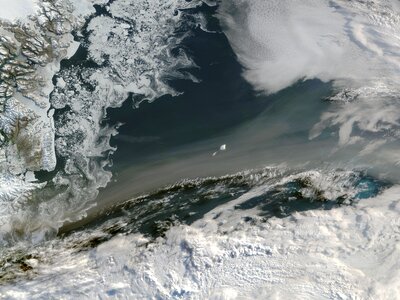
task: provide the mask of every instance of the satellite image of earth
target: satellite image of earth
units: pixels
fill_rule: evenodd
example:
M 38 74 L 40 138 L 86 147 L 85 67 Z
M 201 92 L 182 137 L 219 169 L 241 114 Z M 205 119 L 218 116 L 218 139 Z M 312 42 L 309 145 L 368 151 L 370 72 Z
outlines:
M 0 299 L 378 299 L 400 299 L 400 0 L 0 0 Z

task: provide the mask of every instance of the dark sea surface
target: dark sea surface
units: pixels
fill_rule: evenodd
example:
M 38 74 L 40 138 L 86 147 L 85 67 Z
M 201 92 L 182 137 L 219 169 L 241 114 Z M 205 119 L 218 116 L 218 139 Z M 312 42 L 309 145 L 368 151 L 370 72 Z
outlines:
M 295 147 L 299 144 L 308 143 L 308 132 L 311 126 L 317 122 L 320 111 L 324 110 L 328 104 L 324 99 L 332 93 L 331 85 L 317 80 L 301 82 L 281 92 L 268 96 L 253 89 L 242 76 L 243 69 L 239 63 L 226 37 L 221 31 L 218 21 L 213 15 L 215 9 L 204 6 L 198 9 L 207 14 L 209 24 L 208 33 L 199 27 L 190 29 L 191 33 L 183 42 L 181 46 L 198 67 L 188 70 L 199 82 L 172 78 L 168 83 L 181 94 L 177 96 L 164 95 L 150 103 L 145 101 L 136 106 L 139 96 L 131 95 L 120 108 L 107 109 L 107 123 L 113 125 L 122 123 L 118 130 L 119 134 L 112 138 L 111 144 L 118 149 L 112 156 L 113 164 L 110 169 L 114 175 L 112 181 L 105 189 L 101 189 L 97 206 L 89 214 L 87 219 L 65 227 L 61 232 L 73 228 L 77 228 L 93 219 L 101 210 L 101 215 L 113 215 L 109 208 L 144 194 L 157 195 L 157 191 L 186 179 L 206 178 L 212 176 L 216 178 L 245 170 L 261 168 L 273 164 L 287 162 L 296 152 Z M 252 185 L 243 180 L 233 179 L 224 192 L 214 197 L 212 201 L 197 201 L 199 193 L 204 195 L 206 186 L 179 187 L 176 195 L 165 205 L 153 207 L 149 198 L 135 203 L 133 210 L 142 217 L 135 217 L 138 226 L 147 226 L 146 232 L 158 231 L 151 227 L 174 219 L 187 221 L 197 219 L 210 210 L 250 189 Z M 82 48 L 65 66 L 72 64 L 91 64 L 86 58 L 85 50 Z M 320 204 L 309 206 L 306 202 L 296 204 L 300 210 L 320 206 Z M 227 145 L 227 151 L 217 151 L 223 143 Z M 168 188 L 160 193 L 162 199 L 170 192 Z M 182 205 L 187 207 L 178 218 L 176 212 L 181 210 Z M 224 180 L 212 179 L 213 184 L 222 184 Z M 272 212 L 275 205 L 270 206 Z
M 156 183 L 160 178 L 158 187 L 173 183 L 177 180 L 188 177 L 223 175 L 228 172 L 240 171 L 243 166 L 248 168 L 259 167 L 265 162 L 259 161 L 255 164 L 244 165 L 249 159 L 245 144 L 241 153 L 234 153 L 227 161 L 216 156 L 213 163 L 212 153 L 228 140 L 232 140 L 232 133 L 256 120 L 274 117 L 278 111 L 287 110 L 285 118 L 292 118 L 290 122 L 296 123 L 297 131 L 308 128 L 318 117 L 315 108 L 321 110 L 326 106 L 323 99 L 331 93 L 331 86 L 316 80 L 300 83 L 278 94 L 267 96 L 254 90 L 242 77 L 242 70 L 225 36 L 215 24 L 215 32 L 205 32 L 199 28 L 194 29 L 191 36 L 185 39 L 182 46 L 199 68 L 189 70 L 201 83 L 185 80 L 171 80 L 170 85 L 182 94 L 174 97 L 167 95 L 160 98 L 151 103 L 144 102 L 134 109 L 134 97 L 130 97 L 120 109 L 108 109 L 108 120 L 111 124 L 124 123 L 119 129 L 119 134 L 112 139 L 112 145 L 118 149 L 113 156 L 113 170 L 115 182 L 110 185 L 109 190 L 118 189 L 119 183 L 131 185 L 139 189 L 143 184 L 138 177 L 146 168 L 146 180 L 150 175 Z M 249 151 L 262 151 L 264 145 L 250 144 Z M 271 123 L 266 123 L 263 131 L 271 131 Z M 283 140 L 290 145 L 290 136 L 283 136 Z M 303 114 L 310 114 L 309 120 L 303 120 Z M 210 162 L 215 168 L 204 169 Z M 297 119 L 302 119 L 302 123 L 299 127 Z M 162 174 L 165 168 L 172 171 Z M 311 107 L 307 104 L 311 101 L 315 102 Z M 292 106 L 293 102 L 302 102 Z M 297 135 L 302 132 L 295 132 L 292 135 Z M 240 145 L 240 141 L 231 141 L 236 143 Z M 265 143 L 266 137 L 260 142 Z M 314 109 L 314 114 L 310 113 Z
M 105 124 L 118 127 L 119 134 L 111 138 L 111 145 L 117 149 L 110 157 L 113 163 L 109 169 L 113 174 L 112 180 L 106 188 L 100 190 L 95 206 L 83 220 L 65 225 L 60 231 L 61 235 L 73 229 L 83 230 L 83 226 L 98 226 L 110 220 L 127 220 L 128 225 L 118 230 L 125 231 L 137 231 L 156 236 L 161 234 L 174 224 L 183 222 L 189 224 L 213 209 L 240 196 L 260 184 L 265 184 L 270 178 L 261 176 L 261 182 L 252 182 L 250 174 L 237 173 L 247 171 L 258 175 L 263 168 L 283 164 L 304 165 L 315 166 L 325 159 L 336 142 L 332 140 L 332 135 L 325 133 L 316 141 L 310 141 L 308 135 L 311 128 L 331 103 L 326 100 L 333 92 L 332 85 L 318 80 L 302 81 L 276 94 L 268 95 L 255 90 L 242 76 L 243 70 L 215 16 L 215 9 L 204 5 L 190 11 L 194 14 L 200 12 L 207 17 L 207 31 L 199 27 L 183 27 L 178 30 L 191 32 L 174 52 L 183 49 L 194 62 L 197 67 L 182 71 L 191 73 L 197 80 L 166 78 L 171 87 L 178 92 L 177 96 L 165 95 L 150 102 L 146 101 L 140 102 L 143 96 L 131 94 L 120 108 L 108 108 Z M 345 198 L 325 199 L 314 197 L 303 197 L 299 191 L 310 184 L 301 179 L 243 203 L 237 209 L 261 208 L 265 217 L 284 217 L 296 211 L 322 208 L 329 209 L 344 202 Z M 84 68 L 95 68 L 96 64 L 89 59 L 86 48 L 81 46 L 72 58 L 62 62 L 62 69 L 78 65 Z M 384 184 L 360 173 L 360 182 L 365 180 L 364 197 L 376 195 Z M 85 35 L 76 39 L 85 43 L 89 33 L 84 29 Z M 97 15 L 108 14 L 102 7 L 97 7 Z M 53 174 L 37 173 L 44 180 Z M 59 158 L 59 169 L 63 168 L 64 161 Z M 220 145 L 226 145 L 226 151 L 219 151 Z

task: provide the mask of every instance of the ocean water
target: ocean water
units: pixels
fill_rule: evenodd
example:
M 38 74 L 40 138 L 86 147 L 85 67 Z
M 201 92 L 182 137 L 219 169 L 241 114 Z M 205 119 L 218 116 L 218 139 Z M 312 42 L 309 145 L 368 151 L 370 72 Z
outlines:
M 240 0 L 212 3 L 184 1 L 146 1 L 141 4 L 126 0 L 115 0 L 96 7 L 96 12 L 88 18 L 81 33 L 73 33 L 80 46 L 74 56 L 61 62 L 61 69 L 53 79 L 55 87 L 50 97 L 55 112 L 57 167 L 53 172 L 35 172 L 37 179 L 48 184 L 35 194 L 25 208 L 15 210 L 13 223 L 2 227 L 2 248 L 0 254 L 0 297 L 6 299 L 396 299 L 400 297 L 399 282 L 399 158 L 398 154 L 400 55 L 400 7 L 396 1 Z

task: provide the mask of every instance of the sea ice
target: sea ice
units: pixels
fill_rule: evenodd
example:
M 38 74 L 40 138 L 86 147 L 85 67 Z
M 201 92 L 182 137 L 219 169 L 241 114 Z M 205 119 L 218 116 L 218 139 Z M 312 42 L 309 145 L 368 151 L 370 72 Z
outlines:
M 0 0 L 0 19 L 8 21 L 14 21 L 18 20 L 22 21 L 28 19 L 28 17 L 35 14 L 39 8 L 37 4 L 38 0 Z

